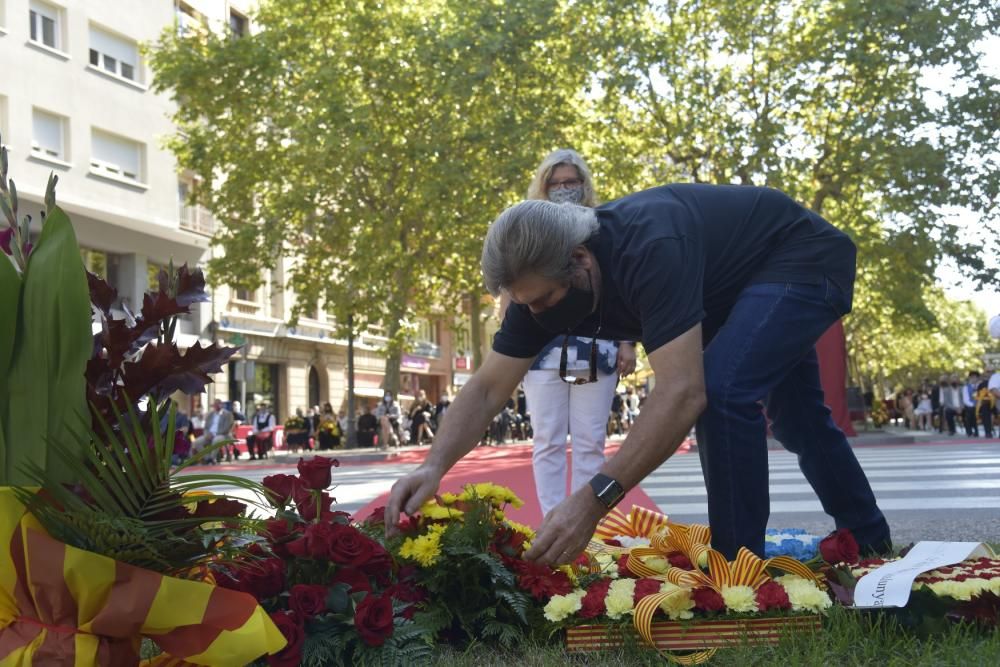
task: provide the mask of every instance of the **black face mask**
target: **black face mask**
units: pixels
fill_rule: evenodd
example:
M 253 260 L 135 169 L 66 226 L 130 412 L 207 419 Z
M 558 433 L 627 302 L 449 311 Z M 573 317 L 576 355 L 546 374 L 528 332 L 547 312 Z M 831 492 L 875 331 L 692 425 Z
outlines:
M 589 315 L 594 311 L 594 292 L 578 288 L 570 284 L 566 294 L 561 300 L 554 305 L 541 312 L 532 314 L 533 318 L 544 328 L 551 333 L 555 334 L 569 332 L 577 326 Z M 590 273 L 588 270 L 588 281 L 593 289 Z

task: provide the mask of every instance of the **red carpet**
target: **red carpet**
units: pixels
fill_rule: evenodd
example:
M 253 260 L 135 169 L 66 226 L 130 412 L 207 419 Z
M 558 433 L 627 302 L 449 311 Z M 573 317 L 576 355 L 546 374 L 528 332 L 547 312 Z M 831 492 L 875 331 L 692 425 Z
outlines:
M 458 463 L 444 478 L 440 488 L 440 492 L 459 492 L 464 484 L 471 483 L 490 482 L 511 488 L 524 502 L 524 506 L 517 510 L 509 509 L 507 513 L 512 520 L 538 528 L 543 519 L 536 495 L 531 462 L 532 445 L 508 445 L 500 447 L 478 447 Z M 636 505 L 659 511 L 657 505 L 637 486 L 626 497 L 621 503 L 621 508 L 629 508 Z M 357 511 L 353 516 L 365 519 L 374 509 L 385 505 L 389 494 L 384 494 Z M 607 445 L 606 455 L 611 456 L 617 451 L 620 445 L 616 443 Z M 681 451 L 688 447 L 685 443 Z

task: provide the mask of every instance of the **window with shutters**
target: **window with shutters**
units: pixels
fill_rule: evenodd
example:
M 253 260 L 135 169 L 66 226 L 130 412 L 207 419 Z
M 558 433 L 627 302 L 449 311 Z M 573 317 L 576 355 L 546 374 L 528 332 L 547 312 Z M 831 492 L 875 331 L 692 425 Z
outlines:
M 30 31 L 30 41 L 38 45 L 61 51 L 64 50 L 62 35 L 63 22 L 61 9 L 53 5 L 36 0 L 32 0 L 29 5 Z
M 33 107 L 32 114 L 32 132 L 31 151 L 33 156 L 40 158 L 64 162 L 68 161 L 67 139 L 68 131 L 68 119 L 62 116 Z
M 103 73 L 138 83 L 143 83 L 143 74 L 140 62 L 139 49 L 137 43 L 92 24 L 90 27 L 89 64 Z
M 132 184 L 142 184 L 144 180 L 144 170 L 143 166 L 145 146 L 141 143 L 94 128 L 92 132 L 91 157 L 90 161 L 91 173 Z

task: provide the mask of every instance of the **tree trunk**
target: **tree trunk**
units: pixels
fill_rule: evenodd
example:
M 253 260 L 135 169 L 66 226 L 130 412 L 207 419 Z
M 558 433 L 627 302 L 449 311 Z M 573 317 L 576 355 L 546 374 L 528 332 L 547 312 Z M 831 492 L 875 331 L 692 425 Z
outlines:
M 470 343 L 472 348 L 473 366 L 473 370 L 478 370 L 482 362 L 482 338 L 481 303 L 480 296 L 476 293 L 469 293 Z

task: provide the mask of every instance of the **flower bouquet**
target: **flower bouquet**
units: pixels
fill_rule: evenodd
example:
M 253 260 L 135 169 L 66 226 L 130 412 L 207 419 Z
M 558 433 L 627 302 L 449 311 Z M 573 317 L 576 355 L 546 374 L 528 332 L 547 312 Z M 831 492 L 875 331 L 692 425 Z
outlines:
M 741 642 L 774 642 L 785 632 L 816 630 L 831 601 L 819 577 L 803 564 L 787 555 L 764 560 L 743 548 L 732 563 L 707 545 L 711 534 L 706 526 L 673 523 L 664 515 L 635 506 L 629 516 L 615 510 L 601 523 L 586 555 L 587 574 L 580 577 L 579 586 L 568 594 L 553 597 L 545 607 L 545 618 L 565 630 L 568 650 L 590 650 L 621 645 L 632 631 L 672 661 L 693 665 L 709 659 L 718 648 Z M 679 657 L 666 651 L 695 651 Z
M 297 476 L 278 474 L 263 479 L 276 514 L 263 522 L 260 540 L 245 558 L 213 568 L 219 586 L 251 594 L 265 608 L 288 642 L 284 650 L 266 659 L 268 665 L 407 665 L 426 659 L 432 646 L 413 619 L 418 605 L 427 595 L 415 582 L 413 568 L 399 567 L 385 548 L 354 525 L 346 513 L 330 510 L 334 500 L 326 491 L 332 480 L 332 468 L 339 464 L 335 459 L 316 457 L 307 461 L 300 458 Z
M 524 560 L 523 556 L 535 534 L 530 528 L 507 519 L 504 513 L 506 506 L 521 507 L 522 501 L 508 488 L 488 483 L 466 485 L 460 493 L 443 493 L 424 505 L 416 515 L 407 519 L 399 526 L 401 534 L 389 541 L 389 547 L 399 561 L 414 567 L 413 581 L 429 595 L 422 614 L 418 614 L 417 622 L 432 639 L 461 645 L 476 641 L 492 642 L 508 649 L 531 632 L 546 630 L 541 608 L 554 596 L 569 593 L 574 587 L 574 573 L 571 567 L 553 568 Z M 376 510 L 369 523 L 372 527 L 381 531 L 381 510 Z
M 988 629 L 1000 626 L 1000 559 L 986 546 L 976 551 L 987 555 L 975 555 L 958 563 L 921 572 L 913 580 L 905 607 L 882 607 L 875 613 L 892 615 L 905 627 L 927 637 L 942 630 L 951 622 L 966 621 Z M 899 557 L 887 558 L 861 558 L 856 541 L 849 530 L 839 530 L 824 541 L 826 548 L 821 550 L 830 587 L 838 602 L 846 606 L 855 605 L 855 589 L 861 578 L 887 565 L 901 561 L 913 547 L 902 550 Z
M 284 646 L 284 639 L 251 596 L 216 588 L 207 573 L 207 564 L 239 554 L 244 505 L 235 499 L 205 493 L 208 486 L 241 486 L 251 495 L 264 490 L 245 480 L 219 476 L 177 475 L 187 464 L 173 468 L 174 410 L 166 405 L 175 391 L 200 391 L 235 349 L 195 346 L 183 354 L 173 342 L 177 315 L 188 312 L 190 303 L 207 298 L 200 271 L 161 271 L 159 289 L 145 297 L 140 315 L 111 316 L 115 290 L 84 270 L 70 221 L 55 203 L 55 177 L 51 177 L 45 197 L 44 225 L 35 245 L 30 244 L 30 216 L 19 221 L 16 188 L 7 178 L 7 152 L 0 147 L 0 207 L 8 223 L 0 256 L 0 295 L 12 316 L 0 320 L 0 541 L 9 556 L 0 563 L 0 665 L 45 664 L 138 665 L 141 638 L 154 641 L 169 659 L 195 664 L 237 665 Z M 100 332 L 92 334 L 91 313 L 100 321 Z

